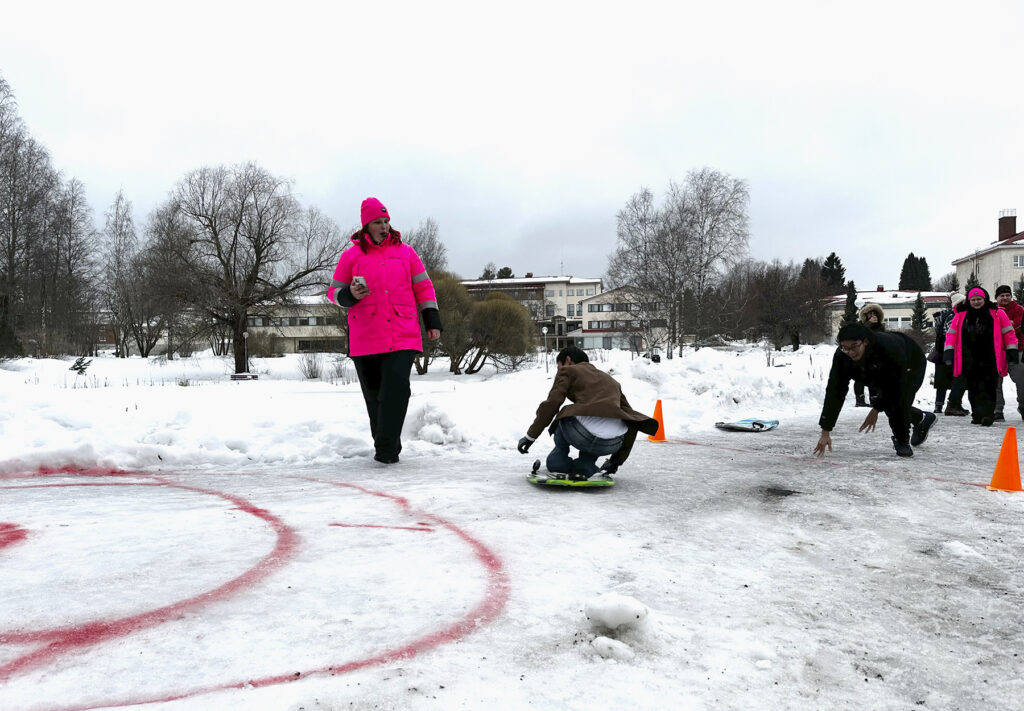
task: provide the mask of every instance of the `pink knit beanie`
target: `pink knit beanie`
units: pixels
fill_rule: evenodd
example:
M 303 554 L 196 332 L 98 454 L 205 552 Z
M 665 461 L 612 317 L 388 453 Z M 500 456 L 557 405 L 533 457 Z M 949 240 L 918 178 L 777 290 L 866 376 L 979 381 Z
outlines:
M 376 219 L 383 218 L 390 220 L 390 216 L 387 209 L 377 198 L 369 197 L 362 202 L 360 211 L 361 217 L 361 225 L 365 226 Z
M 986 298 L 986 293 L 980 288 L 972 288 L 968 293 L 968 299 L 973 298 L 976 296 L 979 297 Z

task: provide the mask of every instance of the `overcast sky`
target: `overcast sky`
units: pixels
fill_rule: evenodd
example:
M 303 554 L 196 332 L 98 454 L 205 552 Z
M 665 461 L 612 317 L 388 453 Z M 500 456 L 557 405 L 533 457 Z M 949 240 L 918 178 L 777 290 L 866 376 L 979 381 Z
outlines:
M 120 187 L 133 203 L 139 224 L 187 172 L 198 167 L 252 161 L 292 181 L 303 203 L 317 205 L 347 230 L 358 222 L 359 201 L 370 194 L 384 201 L 400 231 L 433 217 L 448 248 L 450 268 L 465 277 L 476 277 L 490 260 L 516 273 L 602 276 L 615 242 L 615 214 L 632 194 L 647 186 L 661 200 L 669 183 L 704 165 L 747 181 L 750 193 L 751 257 L 799 261 L 836 251 L 859 288 L 895 287 L 907 253 L 926 257 L 934 279 L 953 270 L 949 262 L 995 240 L 999 210 L 1021 208 L 1018 229 L 1024 229 L 1024 41 L 1024 2 L 977 2 L 711 2 L 403 2 L 19 2 L 0 0 L 0 73 L 15 91 L 21 116 L 64 174 L 85 183 L 98 225 Z

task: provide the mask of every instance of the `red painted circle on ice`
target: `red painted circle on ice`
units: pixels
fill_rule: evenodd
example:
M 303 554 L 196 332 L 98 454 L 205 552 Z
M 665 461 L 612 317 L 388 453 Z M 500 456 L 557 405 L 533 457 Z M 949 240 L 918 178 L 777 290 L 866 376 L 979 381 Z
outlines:
M 10 546 L 23 540 L 28 536 L 27 531 L 23 528 L 12 523 L 0 522 L 0 549 Z
M 0 682 L 54 660 L 64 653 L 160 624 L 186 610 L 224 599 L 260 581 L 283 566 L 295 552 L 299 539 L 297 533 L 273 514 L 239 497 L 212 490 L 181 485 L 147 474 L 95 469 L 82 471 L 65 468 L 60 470 L 42 470 L 38 473 L 0 475 L 0 480 L 70 475 L 96 477 L 129 477 L 146 481 L 83 482 L 31 485 L 26 487 L 117 486 L 160 486 L 180 489 L 218 497 L 235 504 L 236 508 L 266 521 L 277 532 L 277 542 L 272 552 L 243 574 L 213 590 L 159 609 L 122 619 L 96 622 L 73 627 L 32 632 L 0 633 L 0 638 L 13 643 L 43 643 L 43 647 L 0 666 Z M 399 645 L 378 655 L 313 669 L 194 688 L 157 696 L 113 699 L 81 705 L 54 706 L 50 711 L 78 711 L 172 701 L 214 692 L 245 688 L 256 688 L 291 682 L 313 675 L 336 675 L 412 657 L 424 651 L 459 639 L 494 620 L 504 608 L 510 595 L 509 583 L 501 561 L 489 548 L 457 526 L 435 515 L 414 508 L 403 497 L 350 484 L 307 478 L 308 481 L 349 489 L 391 501 L 421 526 L 434 526 L 446 529 L 467 545 L 487 575 L 486 593 L 476 605 L 458 620 L 433 632 Z

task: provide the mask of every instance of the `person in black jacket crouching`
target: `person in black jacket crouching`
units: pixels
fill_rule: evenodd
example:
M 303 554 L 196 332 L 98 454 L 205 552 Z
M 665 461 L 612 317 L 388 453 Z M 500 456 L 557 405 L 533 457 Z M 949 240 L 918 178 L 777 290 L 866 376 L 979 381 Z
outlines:
M 923 382 L 927 363 L 922 349 L 907 335 L 900 333 L 873 332 L 861 324 L 851 324 L 841 328 L 837 336 L 838 347 L 834 355 L 819 423 L 822 432 L 813 452 L 819 456 L 832 449 L 831 432 L 835 425 L 847 394 L 850 380 L 862 380 L 869 388 L 872 408 L 858 430 L 862 432 L 874 430 L 879 412 L 884 412 L 889 422 L 896 454 L 902 457 L 913 457 L 913 447 L 923 444 L 936 419 L 934 413 L 921 411 L 913 405 L 916 394 Z

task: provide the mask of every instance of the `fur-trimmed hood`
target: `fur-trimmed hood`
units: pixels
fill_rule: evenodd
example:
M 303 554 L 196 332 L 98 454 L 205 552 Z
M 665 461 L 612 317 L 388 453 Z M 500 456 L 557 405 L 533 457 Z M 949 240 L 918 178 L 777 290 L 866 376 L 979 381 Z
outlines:
M 878 323 L 881 324 L 884 322 L 884 310 L 879 304 L 869 303 L 862 307 L 858 313 L 860 322 L 867 324 L 869 314 L 875 313 L 878 319 Z

